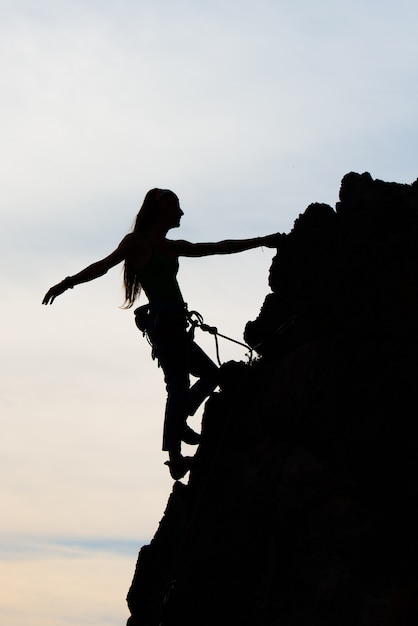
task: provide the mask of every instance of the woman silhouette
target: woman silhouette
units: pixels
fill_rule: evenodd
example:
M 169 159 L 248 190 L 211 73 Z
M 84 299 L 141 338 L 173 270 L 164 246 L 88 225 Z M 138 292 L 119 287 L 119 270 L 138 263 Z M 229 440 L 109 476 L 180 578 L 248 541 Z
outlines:
M 183 240 L 169 240 L 166 236 L 170 229 L 179 227 L 183 213 L 178 198 L 172 191 L 156 188 L 149 191 L 137 216 L 133 231 L 126 236 L 112 253 L 49 289 L 43 300 L 43 305 L 52 304 L 57 296 L 78 284 L 93 280 L 105 274 L 111 268 L 124 260 L 125 309 L 132 307 L 142 288 L 148 299 L 149 307 L 147 332 L 153 347 L 153 353 L 157 358 L 164 372 L 167 394 L 163 439 L 163 450 L 168 451 L 170 473 L 175 480 L 183 477 L 190 468 L 192 458 L 181 456 L 181 442 L 197 444 L 200 436 L 187 425 L 187 420 L 215 387 L 218 381 L 218 368 L 213 362 L 189 337 L 186 331 L 187 323 L 187 310 L 177 280 L 180 256 L 193 257 L 240 252 L 261 246 L 276 247 L 278 239 L 277 235 L 241 240 L 227 240 L 215 243 L 193 243 Z M 190 389 L 189 373 L 200 378 Z

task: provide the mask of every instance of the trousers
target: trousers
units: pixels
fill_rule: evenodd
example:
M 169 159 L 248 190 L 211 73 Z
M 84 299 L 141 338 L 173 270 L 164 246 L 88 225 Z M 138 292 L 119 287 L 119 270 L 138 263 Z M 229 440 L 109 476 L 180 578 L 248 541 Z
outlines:
M 219 368 L 210 358 L 194 341 L 187 332 L 187 323 L 185 307 L 169 306 L 165 305 L 150 305 L 150 320 L 147 331 L 153 349 L 153 353 L 163 371 L 167 394 L 164 422 L 162 450 L 179 453 L 181 448 L 182 434 L 186 424 L 187 417 L 194 414 L 205 399 L 216 387 L 218 383 Z M 190 383 L 190 375 L 198 379 L 191 387 Z

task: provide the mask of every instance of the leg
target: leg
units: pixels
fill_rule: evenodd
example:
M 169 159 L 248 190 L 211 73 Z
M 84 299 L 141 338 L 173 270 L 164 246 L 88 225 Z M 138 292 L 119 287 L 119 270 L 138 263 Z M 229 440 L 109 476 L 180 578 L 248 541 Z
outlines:
M 219 381 L 219 368 L 195 342 L 191 342 L 190 347 L 190 358 L 189 356 L 190 367 L 189 372 L 200 379 L 190 388 L 188 415 L 194 415 L 200 405 L 210 394 L 215 388 Z
M 188 403 L 190 382 L 189 375 L 189 362 L 187 346 L 184 341 L 175 341 L 173 340 L 158 348 L 158 359 L 160 364 L 163 369 L 167 392 L 167 398 L 164 423 L 163 436 L 163 449 L 180 454 L 182 434 L 183 427 L 186 421 L 188 413 Z
M 186 330 L 186 322 L 183 309 L 177 307 L 151 306 L 149 316 L 147 320 L 147 333 L 153 347 L 153 352 L 163 370 L 166 384 L 167 394 L 163 434 L 163 450 L 169 451 L 169 465 L 171 476 L 176 480 L 184 476 L 190 468 L 191 459 L 181 455 L 181 444 L 187 425 L 189 390 L 190 386 L 189 371 L 189 351 L 190 343 Z M 190 428 L 191 434 L 198 436 Z
M 169 461 L 166 463 L 169 467 L 172 478 L 177 480 L 183 477 L 191 468 L 191 458 L 181 456 L 181 442 L 184 437 L 188 408 L 189 384 L 189 365 L 187 345 L 182 342 L 169 342 L 158 353 L 159 362 L 163 368 L 167 391 L 167 398 L 164 423 L 163 438 L 163 450 L 169 451 Z

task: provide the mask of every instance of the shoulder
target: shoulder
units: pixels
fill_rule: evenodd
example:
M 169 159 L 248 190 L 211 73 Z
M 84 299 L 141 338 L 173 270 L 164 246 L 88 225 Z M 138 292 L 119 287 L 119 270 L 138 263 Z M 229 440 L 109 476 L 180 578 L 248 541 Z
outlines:
M 138 234 L 132 232 L 126 235 L 125 236 L 122 240 L 120 244 L 121 247 L 126 247 L 126 248 L 135 246 L 136 244 L 137 246 L 141 239 L 141 237 L 137 235 Z
M 128 261 L 133 264 L 137 271 L 141 271 L 149 262 L 152 257 L 154 249 L 154 246 L 151 240 L 145 235 L 137 233 L 130 233 L 121 242 L 124 246 L 123 254 Z
M 142 235 L 135 233 L 129 233 L 124 237 L 119 245 L 120 249 L 127 253 L 142 251 L 142 250 L 147 251 L 152 247 L 150 242 L 147 238 Z
M 193 247 L 195 245 L 188 241 L 184 240 L 171 240 L 165 239 L 165 247 L 168 253 L 173 256 L 178 256 L 187 255 Z

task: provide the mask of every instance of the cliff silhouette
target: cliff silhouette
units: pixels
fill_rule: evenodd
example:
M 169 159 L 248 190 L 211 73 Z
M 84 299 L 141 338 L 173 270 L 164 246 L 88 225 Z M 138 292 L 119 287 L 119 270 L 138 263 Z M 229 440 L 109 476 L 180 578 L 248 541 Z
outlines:
M 203 417 L 202 439 L 188 483 L 175 482 L 163 517 L 151 543 L 141 548 L 128 598 L 129 626 L 406 626 L 418 624 L 418 354 L 418 180 L 410 185 L 374 180 L 369 173 L 344 175 L 336 208 L 314 202 L 297 218 L 291 232 L 281 237 L 270 271 L 270 288 L 257 319 L 247 323 L 243 337 L 258 356 L 252 363 L 230 362 L 221 367 L 221 387 L 207 401 Z

